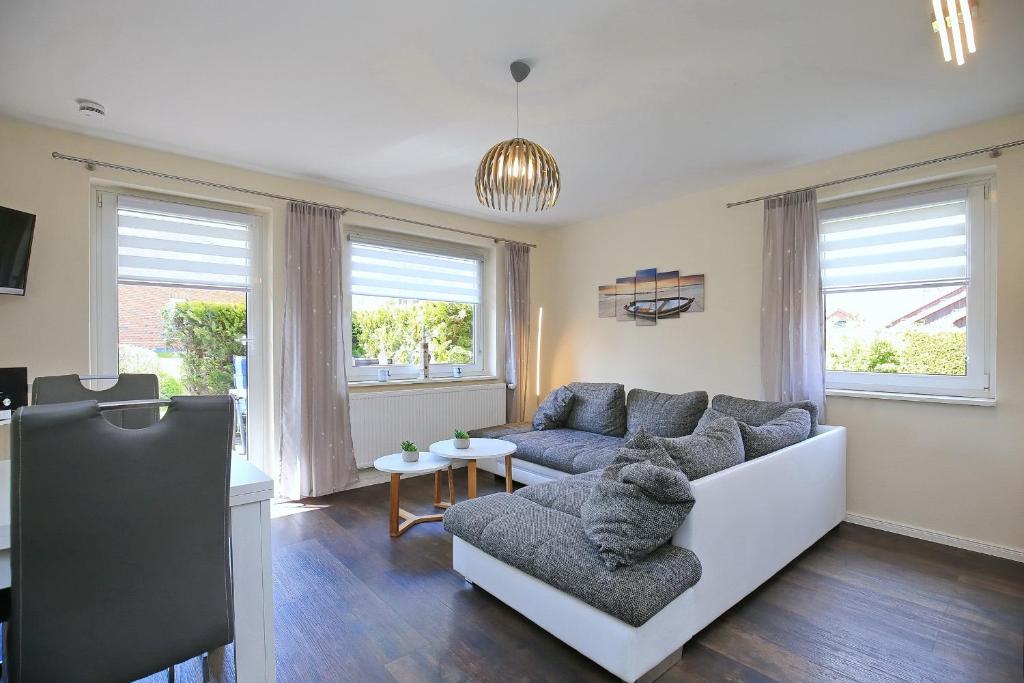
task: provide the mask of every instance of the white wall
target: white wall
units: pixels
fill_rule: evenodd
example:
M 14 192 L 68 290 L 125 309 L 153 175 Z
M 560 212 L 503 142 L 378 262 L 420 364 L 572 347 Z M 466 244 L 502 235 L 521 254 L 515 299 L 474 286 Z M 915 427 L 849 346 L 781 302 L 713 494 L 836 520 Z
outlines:
M 90 356 L 89 308 L 89 253 L 93 187 L 125 187 L 248 207 L 262 213 L 269 238 L 268 264 L 272 324 L 270 364 L 274 416 L 279 415 L 280 345 L 284 289 L 284 202 L 100 168 L 90 172 L 78 164 L 51 159 L 52 151 L 256 189 L 281 195 L 360 208 L 481 233 L 536 243 L 538 235 L 529 229 L 466 217 L 342 190 L 314 182 L 291 179 L 20 122 L 0 117 L 0 204 L 38 215 L 26 297 L 0 296 L 0 367 L 28 366 L 30 376 L 88 372 Z M 476 242 L 483 246 L 493 246 L 493 241 L 455 236 L 451 233 L 348 214 L 346 223 L 413 232 L 441 239 Z M 495 323 L 497 354 L 495 369 L 503 375 L 500 315 Z M 7 457 L 7 429 L 0 430 L 0 457 Z M 543 253 L 533 252 L 537 267 L 543 267 Z M 275 433 L 269 433 L 267 443 L 276 444 Z M 472 192 L 471 177 L 465 188 Z M 496 291 L 499 302 L 504 291 Z
M 688 196 L 553 232 L 547 243 L 546 258 L 555 266 L 546 273 L 540 303 L 545 309 L 543 389 L 572 380 L 606 380 L 675 393 L 695 389 L 760 397 L 759 316 L 761 281 L 762 207 L 759 203 L 726 210 L 726 202 L 1012 140 L 1024 138 L 1024 115 L 872 150 Z M 994 170 L 997 177 L 998 282 L 997 401 L 996 408 L 899 402 L 857 398 L 829 398 L 828 422 L 849 427 L 848 502 L 849 512 L 1014 549 L 1024 550 L 1024 267 L 1024 148 L 993 159 L 983 156 L 843 186 L 819 195 L 822 199 L 967 171 Z M 644 327 L 597 317 L 596 287 L 645 267 L 706 274 L 706 311 Z

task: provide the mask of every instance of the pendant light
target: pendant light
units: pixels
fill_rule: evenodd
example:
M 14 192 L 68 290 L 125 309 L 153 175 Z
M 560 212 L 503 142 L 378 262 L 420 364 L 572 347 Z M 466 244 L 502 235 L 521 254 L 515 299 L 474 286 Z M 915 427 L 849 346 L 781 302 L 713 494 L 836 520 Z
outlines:
M 560 189 L 560 178 L 558 166 L 553 156 L 542 146 L 519 136 L 519 84 L 530 74 L 530 66 L 523 61 L 515 61 L 509 67 L 516 86 L 516 137 L 497 143 L 483 156 L 476 173 L 475 184 L 478 201 L 489 208 L 505 211 L 542 211 L 554 206 L 557 201 Z

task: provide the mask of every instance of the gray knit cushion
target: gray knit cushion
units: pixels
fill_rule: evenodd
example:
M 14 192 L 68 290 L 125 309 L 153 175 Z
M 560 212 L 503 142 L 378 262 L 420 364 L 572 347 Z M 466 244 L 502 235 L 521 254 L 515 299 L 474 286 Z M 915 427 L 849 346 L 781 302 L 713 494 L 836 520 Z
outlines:
M 762 425 L 780 416 L 787 410 L 791 408 L 799 408 L 807 411 L 811 419 L 811 435 L 815 434 L 818 421 L 818 407 L 813 401 L 806 401 L 788 402 L 755 400 L 725 395 L 716 395 L 712 401 L 711 407 L 718 411 L 734 418 L 738 421 L 754 426 Z
M 564 427 L 602 435 L 621 437 L 625 434 L 626 426 L 625 391 L 623 384 L 605 383 L 588 383 L 577 382 L 566 385 L 574 395 L 574 403 Z
M 811 429 L 811 420 L 809 412 L 802 408 L 790 408 L 778 416 L 762 424 L 750 424 L 737 420 L 743 443 L 745 460 L 751 460 L 804 440 L 809 436 Z M 698 431 L 719 420 L 731 417 L 710 407 L 702 417 L 698 427 Z
M 587 472 L 607 466 L 614 458 L 624 441 L 621 437 L 605 436 L 588 432 L 561 428 L 557 429 L 510 434 L 500 437 L 517 445 L 517 451 L 515 455 L 517 459 L 538 464 L 571 474 Z
M 698 423 L 697 429 L 694 431 L 698 431 L 709 428 L 714 421 L 724 419 L 736 419 L 724 413 L 709 407 L 702 415 Z
M 606 567 L 586 535 L 580 518 L 538 504 L 522 496 L 499 493 L 457 503 L 444 514 L 444 526 L 446 530 L 494 557 L 632 626 L 640 626 L 698 581 L 701 574 L 700 562 L 692 551 L 669 544 L 659 548 L 638 564 L 611 572 Z
M 534 430 L 546 430 L 558 428 L 564 425 L 572 409 L 575 396 L 567 387 L 561 386 L 552 391 L 538 407 L 533 417 L 532 423 Z
M 811 421 L 808 411 L 798 408 L 791 408 L 775 419 L 758 426 L 738 423 L 744 446 L 746 460 L 754 459 L 800 442 L 808 438 L 811 427 Z
M 694 498 L 689 481 L 663 447 L 642 428 L 625 446 L 594 484 L 589 497 L 580 509 L 586 535 L 596 546 L 604 564 L 610 570 L 633 565 L 670 540 L 694 505 Z
M 736 420 L 730 417 L 719 415 L 719 419 L 702 420 L 693 434 L 687 436 L 667 439 L 659 437 L 659 442 L 691 481 L 692 481 L 744 462 L 744 447 L 739 426 Z M 709 409 L 707 413 L 713 412 Z
M 641 428 L 645 428 L 651 435 L 662 437 L 678 437 L 690 434 L 694 431 L 701 416 L 708 406 L 708 394 L 704 391 L 698 391 L 681 394 L 669 394 L 634 388 L 628 393 L 626 405 L 627 421 L 627 438 L 637 433 Z
M 517 490 L 514 495 L 520 496 L 544 506 L 578 517 L 580 516 L 583 503 L 588 499 L 595 483 L 601 476 L 602 470 L 598 469 L 590 472 L 569 476 L 543 483 L 530 485 Z

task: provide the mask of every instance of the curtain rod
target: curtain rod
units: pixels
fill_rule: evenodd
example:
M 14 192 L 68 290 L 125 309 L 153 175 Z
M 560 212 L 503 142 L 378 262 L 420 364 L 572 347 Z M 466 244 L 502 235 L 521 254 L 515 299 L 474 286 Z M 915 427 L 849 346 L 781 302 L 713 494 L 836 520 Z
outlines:
M 464 235 L 489 239 L 499 242 L 518 244 L 536 249 L 536 244 L 528 243 L 445 226 L 371 211 L 311 201 L 289 196 L 188 177 L 170 174 L 92 159 L 67 155 L 53 151 L 52 158 L 84 164 L 89 170 L 99 167 L 145 175 L 268 198 L 338 210 L 343 213 L 353 213 L 443 230 Z
M 1001 155 L 1001 150 L 1008 148 L 1024 145 L 1024 139 L 1019 139 L 1014 141 L 926 160 L 857 175 L 800 188 L 747 199 L 726 204 L 726 208 L 732 208 L 738 206 L 783 196 L 790 193 L 823 188 L 854 181 L 892 173 L 981 154 L 990 153 L 994 159 Z

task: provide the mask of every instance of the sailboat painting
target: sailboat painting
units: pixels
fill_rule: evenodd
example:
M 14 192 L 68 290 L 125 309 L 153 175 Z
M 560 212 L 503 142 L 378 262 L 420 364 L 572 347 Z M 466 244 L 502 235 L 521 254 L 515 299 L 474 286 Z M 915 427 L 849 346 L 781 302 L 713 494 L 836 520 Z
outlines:
M 598 287 L 598 318 L 616 318 L 616 285 L 603 285 Z
M 617 278 L 615 285 L 602 285 L 598 287 L 598 317 L 603 318 L 614 318 L 620 321 L 634 321 L 637 326 L 655 325 L 659 319 L 677 318 L 683 313 L 704 311 L 705 275 L 680 275 L 678 271 L 659 272 L 653 268 L 636 270 L 635 276 Z
M 656 324 L 658 307 L 657 286 L 657 268 L 636 270 L 636 290 L 632 310 L 637 326 L 650 326 Z
M 658 299 L 663 299 L 670 302 L 677 300 L 679 297 L 679 270 L 666 272 L 658 273 L 657 278 L 657 291 Z M 672 306 L 666 306 L 664 310 L 658 312 L 657 319 L 678 318 L 680 314 L 680 310 Z
M 615 318 L 620 321 L 628 321 L 635 320 L 633 312 L 629 307 L 633 302 L 635 298 L 635 277 L 621 277 L 616 279 L 615 289 L 616 293 L 615 301 L 616 311 Z

